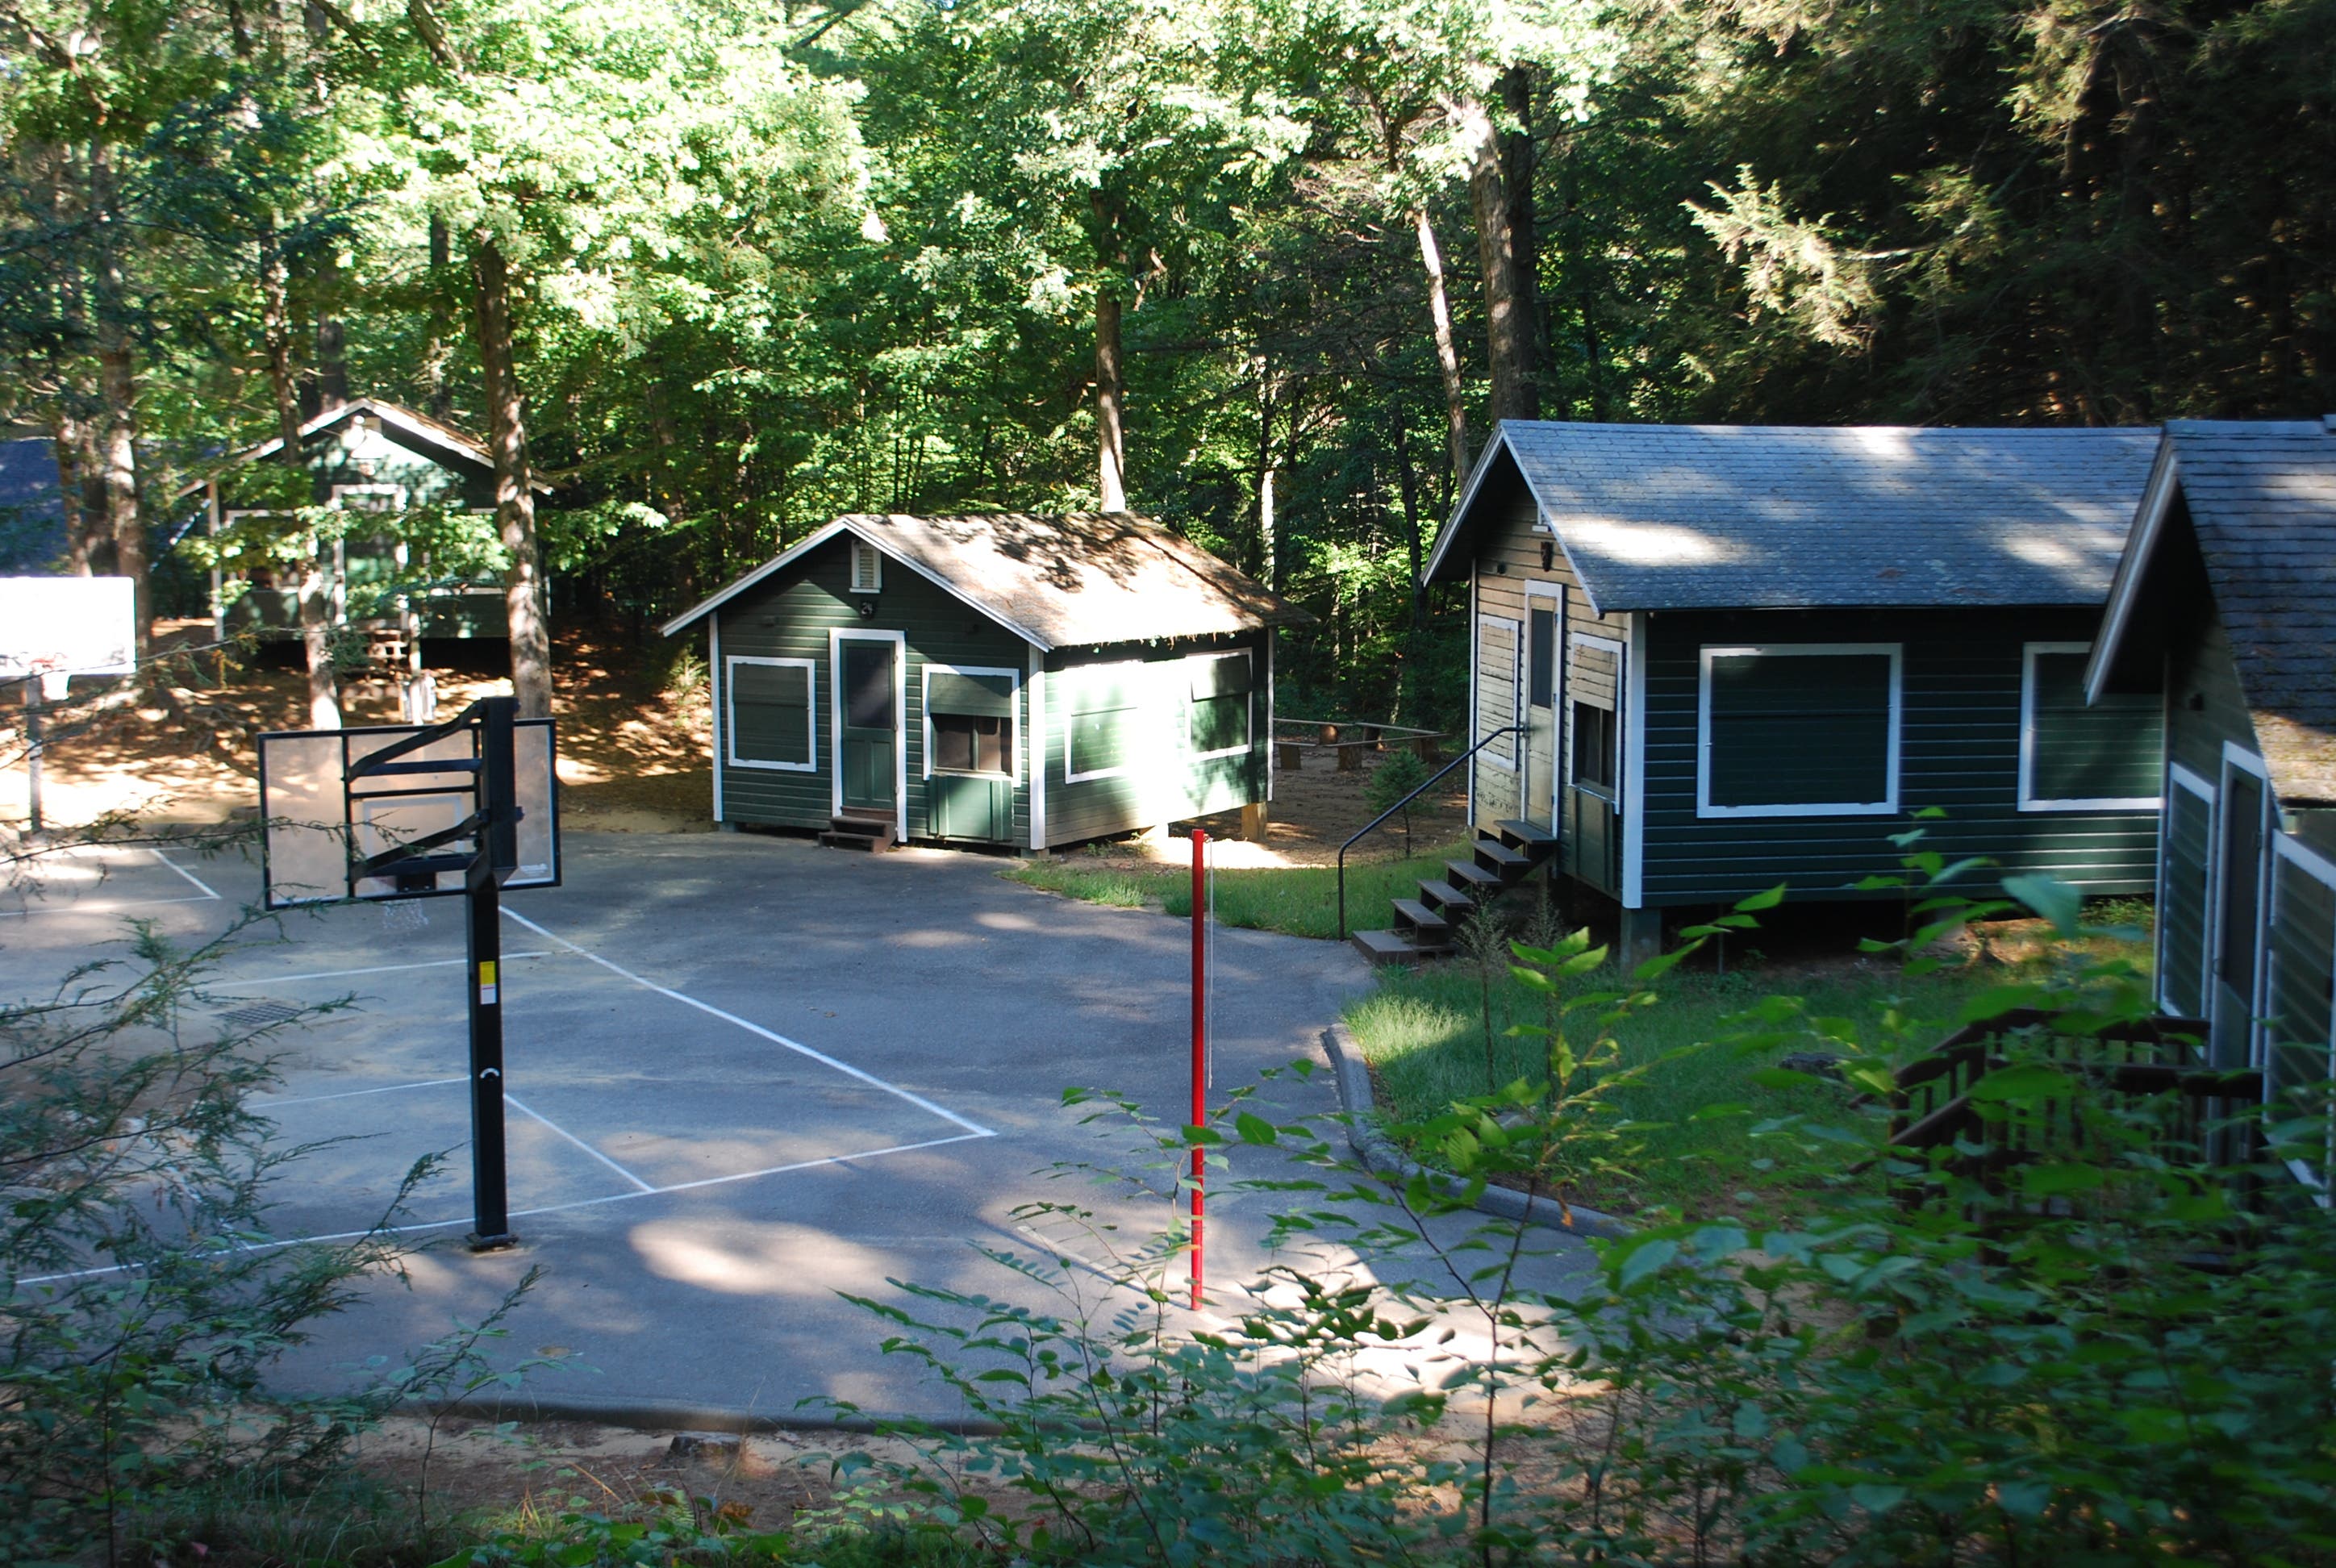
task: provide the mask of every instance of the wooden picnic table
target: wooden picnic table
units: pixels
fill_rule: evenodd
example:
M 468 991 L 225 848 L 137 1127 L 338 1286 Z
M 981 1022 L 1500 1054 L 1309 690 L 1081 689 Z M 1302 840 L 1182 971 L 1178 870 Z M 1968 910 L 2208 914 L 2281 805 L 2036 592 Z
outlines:
M 1406 745 L 1425 762 L 1433 764 L 1441 759 L 1438 745 L 1444 733 L 1409 726 L 1357 721 L 1337 722 L 1296 718 L 1276 718 L 1274 743 L 1278 767 L 1284 771 L 1300 771 L 1307 751 L 1332 751 L 1337 771 L 1346 772 L 1358 769 L 1361 752 Z

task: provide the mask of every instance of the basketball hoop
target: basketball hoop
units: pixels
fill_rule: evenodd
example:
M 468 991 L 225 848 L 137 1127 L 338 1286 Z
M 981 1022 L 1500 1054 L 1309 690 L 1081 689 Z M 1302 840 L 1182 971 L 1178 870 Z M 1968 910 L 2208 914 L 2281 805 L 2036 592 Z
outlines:
M 426 930 L 430 923 L 426 903 L 417 899 L 378 901 L 384 931 L 389 934 L 406 935 Z

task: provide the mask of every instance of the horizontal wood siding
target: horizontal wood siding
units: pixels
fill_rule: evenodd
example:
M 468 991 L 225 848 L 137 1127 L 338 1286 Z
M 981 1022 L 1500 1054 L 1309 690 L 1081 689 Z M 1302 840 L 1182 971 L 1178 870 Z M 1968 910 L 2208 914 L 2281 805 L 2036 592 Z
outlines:
M 2094 893 L 2149 891 L 2155 880 L 2157 818 L 2155 811 L 2020 812 L 2018 803 L 2022 649 L 2027 641 L 2088 641 L 2098 617 L 2091 610 L 1801 611 L 1758 613 L 1663 612 L 1649 618 L 1643 891 L 1648 905 L 1718 902 L 1786 882 L 1800 896 L 1856 897 L 1853 884 L 1870 875 L 1899 873 L 1903 852 L 1888 840 L 1915 825 L 1906 813 L 1930 805 L 1945 809 L 1945 819 L 1923 823 L 1925 845 L 1955 859 L 1978 854 L 1999 863 L 1967 884 L 1977 893 L 2008 872 L 2047 872 Z M 1899 812 L 1893 815 L 1697 817 L 1698 654 L 1702 647 L 1784 643 L 1899 643 L 1903 648 Z
M 905 704 L 901 738 L 906 753 L 906 812 L 910 837 L 930 837 L 932 819 L 924 776 L 922 693 L 926 663 L 1024 669 L 1027 644 L 912 570 L 888 560 L 878 594 L 852 594 L 848 538 L 839 537 L 717 610 L 723 659 L 742 655 L 810 659 L 816 665 L 814 771 L 787 772 L 730 766 L 725 752 L 721 784 L 725 821 L 807 828 L 826 827 L 832 810 L 833 692 L 830 630 L 898 630 L 905 633 Z M 717 747 L 725 745 L 727 701 L 723 660 L 716 660 L 714 692 Z M 1013 794 L 1013 842 L 1028 842 L 1027 778 Z M 1027 703 L 1017 703 L 1017 747 L 1027 712 Z M 855 608 L 861 599 L 873 599 L 877 611 L 864 619 Z
M 1540 511 L 1513 469 L 1489 480 L 1474 504 L 1485 518 L 1475 563 L 1476 614 L 1517 624 L 1519 643 L 1504 657 L 1478 635 L 1474 661 L 1478 737 L 1512 722 L 1522 710 L 1518 686 L 1523 630 L 1527 619 L 1526 589 L 1529 584 L 1555 584 L 1560 590 L 1562 611 L 1557 673 L 1555 749 L 1561 761 L 1570 755 L 1569 652 L 1572 634 L 1585 632 L 1627 641 L 1627 623 L 1621 616 L 1597 617 L 1566 559 L 1550 534 L 1537 531 Z M 1475 823 L 1484 827 L 1517 814 L 1520 777 L 1507 769 L 1484 765 L 1482 753 L 1475 767 Z M 1543 542 L 1552 543 L 1549 568 L 1542 567 Z M 1486 748 L 1507 760 L 1509 742 Z
M 1111 648 L 1059 650 L 1046 657 L 1046 837 L 1055 845 L 1100 838 L 1260 802 L 1267 798 L 1269 672 L 1266 633 L 1190 640 L 1142 648 Z M 1251 653 L 1250 746 L 1236 755 L 1202 758 L 1192 744 L 1192 654 Z M 1115 760 L 1115 777 L 1068 780 L 1066 743 L 1076 723 L 1081 692 L 1099 679 L 1124 692 L 1135 711 L 1127 722 L 1130 747 L 1126 755 Z
M 2283 854 L 2273 857 L 2272 918 L 2266 929 L 2270 969 L 2266 1028 L 2276 1088 L 2301 1088 L 2331 1078 L 2331 982 L 2336 982 L 2336 891 L 2312 870 Z

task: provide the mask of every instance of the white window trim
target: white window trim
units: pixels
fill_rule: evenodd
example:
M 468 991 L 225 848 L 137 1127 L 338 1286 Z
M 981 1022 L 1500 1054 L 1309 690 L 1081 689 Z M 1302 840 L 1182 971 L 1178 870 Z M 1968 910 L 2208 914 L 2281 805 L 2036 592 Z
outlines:
M 1023 745 L 1027 748 L 1027 775 L 1030 779 L 1029 805 L 1030 849 L 1043 852 L 1047 843 L 1046 804 L 1046 794 L 1047 783 L 1046 755 L 1049 743 L 1043 650 L 1037 644 L 1027 644 L 1026 655 L 1028 726 Z
M 709 679 L 717 684 L 717 688 L 712 695 L 718 704 L 727 704 L 727 682 L 725 678 L 720 638 L 719 616 L 709 618 Z M 725 740 L 713 746 L 712 820 L 718 824 L 725 821 L 724 806 L 724 768 L 723 755 L 727 744 Z
M 2051 642 L 2023 643 L 2017 793 L 2017 809 L 2024 813 L 2077 812 L 2117 810 L 2161 810 L 2164 797 L 2046 798 L 2033 794 L 2036 743 L 2036 661 L 2042 655 L 2088 655 L 2092 648 L 2089 643 Z
M 817 772 L 817 661 L 808 658 L 734 655 L 725 658 L 723 668 L 724 730 L 724 751 L 728 767 L 772 771 Z M 805 716 L 808 760 L 801 764 L 743 758 L 735 752 L 735 679 L 732 671 L 743 665 L 780 667 L 799 667 L 805 671 L 807 682 Z
M 1537 600 L 1547 606 L 1552 617 L 1550 743 L 1547 798 L 1539 803 L 1544 810 L 1539 818 L 1533 810 L 1533 802 L 1524 799 L 1531 774 L 1520 774 L 1520 815 L 1527 821 L 1543 821 L 1553 834 L 1562 828 L 1561 804 L 1569 753 L 1570 729 L 1568 679 L 1571 648 L 1564 583 L 1557 579 L 1528 579 L 1523 587 L 1523 600 L 1527 611 L 1525 641 L 1530 641 L 1531 615 Z M 1519 738 L 1528 762 L 1531 752 L 1530 661 L 1525 649 L 1520 649 L 1520 708 L 1529 731 Z
M 920 706 L 923 748 L 921 778 L 929 780 L 935 776 L 1009 779 L 1017 788 L 1024 776 L 1022 763 L 1022 742 L 1018 734 L 1015 745 L 1008 748 L 1009 768 L 1006 773 L 937 769 L 933 764 L 934 733 L 931 718 L 930 683 L 934 673 L 951 674 L 970 677 L 1005 677 L 1014 683 L 1008 699 L 1017 730 L 1022 729 L 1022 672 L 1009 667 L 968 666 L 928 662 L 923 665 L 920 681 Z
M 1903 712 L 1903 643 L 1706 645 L 1699 649 L 1696 778 L 1698 819 L 1893 815 L 1899 811 Z M 1886 655 L 1890 662 L 1889 701 L 1886 754 L 1885 798 L 1880 802 L 1811 803 L 1743 806 L 1713 804 L 1710 800 L 1711 687 L 1714 659 L 1723 657 L 1802 657 Z
M 2207 814 L 2205 901 L 2201 914 L 2203 935 L 2198 974 L 2195 978 L 2200 1012 L 2212 1012 L 2214 968 L 2213 931 L 2214 917 L 2215 884 L 2220 837 L 2219 798 L 2215 784 L 2181 764 L 2168 760 L 2165 799 L 2170 801 L 2175 790 L 2182 790 L 2205 803 Z M 2159 866 L 2155 892 L 2157 915 L 2155 959 L 2157 979 L 2156 1001 L 2169 1017 L 2176 1014 L 2166 993 L 2166 930 L 2164 913 L 2169 903 L 2168 879 L 2171 865 L 2166 852 L 2169 825 L 2161 805 Z
M 893 644 L 895 793 L 895 831 L 898 841 L 908 842 L 905 704 L 905 633 L 898 629 L 830 628 L 829 636 L 832 735 L 830 773 L 832 815 L 843 813 L 842 756 L 842 733 L 845 716 L 840 668 L 842 645 L 847 639 Z
M 1132 765 L 1124 763 L 1115 766 L 1083 772 L 1077 771 L 1074 752 L 1077 722 L 1083 710 L 1078 706 L 1076 677 L 1073 682 L 1074 692 L 1065 709 L 1064 735 L 1065 742 L 1065 781 L 1066 784 L 1105 780 L 1125 776 L 1134 771 Z M 1144 661 L 1121 661 L 1115 664 L 1078 666 L 1067 673 L 1076 676 L 1080 672 L 1114 668 L 1142 670 L 1144 667 Z M 1145 710 L 1141 701 L 1131 710 L 1141 714 Z
M 2251 1066 L 2263 1067 L 2263 984 L 2270 966 L 2264 961 L 2264 942 L 2267 934 L 2271 867 L 2268 840 L 2275 836 L 2277 815 L 2265 761 L 2258 755 L 2234 742 L 2224 741 L 2211 861 L 2206 1005 L 2210 1028 L 2220 1001 L 2219 962 L 2223 934 L 2224 882 L 2229 872 L 2222 852 L 2225 823 L 2222 808 L 2229 803 L 2229 776 L 2241 771 L 2262 783 L 2262 822 L 2266 841 L 2253 911 L 2255 966 L 2250 993 L 2246 998 L 2248 1060 Z
M 1628 644 L 1622 672 L 1624 682 L 1623 709 L 1620 716 L 1622 778 L 1621 903 L 1627 909 L 1644 908 L 1645 810 L 1649 704 L 1648 696 L 1651 611 L 1631 611 L 1627 619 Z
M 1620 806 L 1623 769 L 1623 737 L 1621 726 L 1629 664 L 1627 645 L 1621 639 L 1598 634 L 1577 632 L 1570 635 L 1568 649 L 1568 677 L 1564 687 L 1567 712 L 1564 727 L 1568 745 L 1563 766 L 1569 787 Z M 1613 765 L 1617 782 L 1611 786 L 1581 783 L 1572 776 L 1572 724 L 1571 708 L 1576 702 L 1603 707 L 1616 716 Z M 1614 658 L 1617 692 L 1611 704 L 1601 704 L 1594 696 L 1582 693 L 1573 677 L 1575 649 L 1583 647 L 1600 648 L 1611 653 Z
M 386 495 L 393 501 L 389 511 L 395 511 L 406 509 L 408 494 L 406 487 L 394 483 L 369 482 L 352 484 L 335 484 L 331 486 L 330 501 L 336 508 L 346 497 L 374 495 Z
M 1515 726 L 1522 722 L 1523 697 L 1523 624 L 1518 619 L 1482 613 L 1477 616 L 1479 646 L 1484 629 L 1491 625 L 1507 628 L 1512 643 L 1510 682 L 1511 709 L 1504 724 L 1491 726 L 1495 729 Z M 1523 735 L 1513 734 L 1506 738 L 1512 755 L 1504 761 L 1490 746 L 1477 754 L 1479 760 L 1493 769 L 1512 774 L 1518 774 L 1523 747 Z M 1472 667 L 1472 689 L 1482 683 L 1482 659 L 1479 648 L 1471 648 L 1477 656 Z M 1472 745 L 1484 739 L 1489 732 L 1480 727 L 1471 736 Z
M 882 589 L 882 567 L 883 552 L 872 543 L 854 537 L 849 553 L 850 590 L 853 593 L 881 593 Z M 863 562 L 869 567 L 869 576 L 863 579 L 861 570 Z
M 1203 662 L 1212 663 L 1238 655 L 1249 664 L 1251 685 L 1241 694 L 1249 698 L 1249 741 L 1241 745 L 1191 754 L 1188 760 L 1199 762 L 1248 755 L 1256 749 L 1255 661 L 1252 649 L 1241 648 L 1186 656 L 1183 662 L 1187 674 L 1185 685 L 1185 735 L 1189 745 L 1192 721 L 1197 709 L 1195 699 L 1191 696 L 1190 672 L 1193 667 Z

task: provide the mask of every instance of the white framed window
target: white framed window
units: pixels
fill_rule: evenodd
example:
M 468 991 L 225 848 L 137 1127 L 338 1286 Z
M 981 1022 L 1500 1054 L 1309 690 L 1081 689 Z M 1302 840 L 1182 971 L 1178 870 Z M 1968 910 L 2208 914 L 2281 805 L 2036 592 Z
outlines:
M 1586 633 L 1573 633 L 1569 643 L 1570 677 L 1567 682 L 1567 775 L 1573 785 L 1611 802 L 1616 801 L 1620 777 L 1620 716 L 1624 645 L 1617 639 Z
M 2159 780 L 2163 760 L 2163 705 L 2160 696 L 2107 694 L 2091 706 L 2085 701 L 2084 678 L 2090 644 L 2031 642 L 2023 645 L 2018 806 L 2023 813 L 2159 809 Z
M 2169 1016 L 2205 1018 L 2209 1002 L 2212 913 L 2218 798 L 2214 784 L 2178 763 L 2167 764 L 2156 892 L 2156 974 L 2158 1004 Z
M 875 546 L 855 538 L 851 544 L 851 591 L 857 593 L 875 593 L 881 591 L 882 571 L 882 553 Z
M 1018 783 L 1021 776 L 1020 751 L 1017 744 L 1017 720 L 1022 673 L 1011 668 L 928 663 L 921 667 L 921 700 L 924 727 L 923 777 L 942 774 L 1004 777 Z
M 1185 658 L 1189 707 L 1188 732 L 1193 760 L 1207 760 L 1241 755 L 1251 750 L 1253 743 L 1252 696 L 1254 681 L 1252 656 L 1248 648 L 1231 652 L 1197 655 Z
M 803 772 L 816 772 L 816 662 L 812 659 L 733 655 L 724 659 L 725 748 L 727 765 L 740 768 Z
M 1698 818 L 1893 815 L 1898 807 L 1903 697 L 1903 646 L 1896 643 L 1706 646 L 1699 650 L 1697 794 Z
M 361 483 L 357 484 L 336 484 L 331 487 L 331 502 L 335 507 L 352 511 L 385 512 L 403 511 L 407 503 L 407 492 L 404 486 L 387 483 Z
M 2265 1102 L 2291 1101 L 2294 1094 L 2336 1077 L 2336 863 L 2283 832 L 2273 833 L 2268 864 L 2268 914 L 2264 941 L 2260 1064 L 2264 1068 Z M 2289 1168 L 2312 1189 L 2323 1206 L 2330 1202 L 2331 1176 L 2336 1174 L 2336 1114 L 2322 1109 L 2319 1159 L 2292 1158 Z
M 1139 661 L 1114 664 L 1076 667 L 1065 673 L 1071 692 L 1065 724 L 1065 783 L 1071 784 L 1120 777 L 1133 772 L 1148 705 L 1144 700 L 1148 677 L 1147 667 Z

